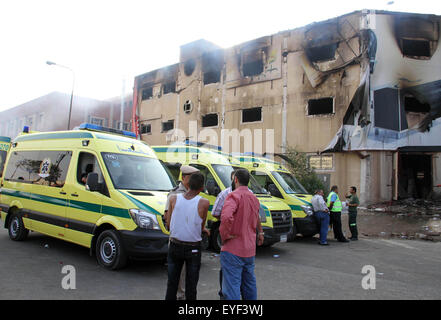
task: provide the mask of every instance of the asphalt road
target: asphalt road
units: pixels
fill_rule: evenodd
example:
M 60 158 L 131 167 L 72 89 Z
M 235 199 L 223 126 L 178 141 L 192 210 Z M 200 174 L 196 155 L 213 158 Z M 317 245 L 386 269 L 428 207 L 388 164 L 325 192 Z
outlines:
M 268 248 L 258 248 L 256 262 L 256 272 L 259 299 L 273 300 L 312 299 L 441 299 L 441 243 L 403 240 L 371 239 L 363 238 L 356 242 L 346 243 L 331 242 L 329 247 L 318 246 L 315 239 L 301 239 L 288 243 L 280 243 Z M 0 228 L 0 299 L 135 299 L 162 300 L 165 296 L 167 277 L 167 270 L 165 265 L 159 262 L 133 261 L 125 269 L 118 271 L 108 271 L 98 266 L 95 258 L 90 256 L 87 249 L 33 232 L 25 242 L 10 241 L 6 229 Z M 219 259 L 213 252 L 205 251 L 203 255 L 198 291 L 198 299 L 217 300 L 218 283 Z M 371 264 L 375 269 L 375 289 L 365 290 L 362 286 L 362 267 Z M 63 278 L 73 276 L 73 272 L 62 274 L 62 268 L 68 265 L 75 267 L 75 289 L 62 289 Z

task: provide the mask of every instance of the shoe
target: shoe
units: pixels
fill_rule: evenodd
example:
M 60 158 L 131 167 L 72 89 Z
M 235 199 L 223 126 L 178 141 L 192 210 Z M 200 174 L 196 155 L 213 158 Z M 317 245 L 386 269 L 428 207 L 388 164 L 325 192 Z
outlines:
M 351 237 L 350 240 L 353 241 L 357 241 L 358 239 L 359 238 L 355 238 Z
M 351 242 L 347 239 L 342 239 L 337 241 L 340 242 L 344 243 Z
M 318 244 L 324 246 L 328 246 L 329 244 L 328 243 L 324 243 L 318 242 Z

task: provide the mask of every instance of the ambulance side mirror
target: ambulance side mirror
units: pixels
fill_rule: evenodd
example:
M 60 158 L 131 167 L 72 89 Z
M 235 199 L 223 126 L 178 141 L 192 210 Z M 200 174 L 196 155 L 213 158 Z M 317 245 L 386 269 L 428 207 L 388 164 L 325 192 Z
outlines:
M 279 190 L 278 189 L 275 184 L 270 184 L 268 187 L 270 194 L 275 197 L 282 198 L 283 198 L 283 197 Z
M 220 192 L 220 190 L 215 181 L 210 179 L 210 180 L 207 181 L 206 188 L 209 195 L 217 196 Z
M 93 172 L 92 172 L 88 174 L 86 184 L 86 190 L 92 191 L 99 191 L 98 174 Z

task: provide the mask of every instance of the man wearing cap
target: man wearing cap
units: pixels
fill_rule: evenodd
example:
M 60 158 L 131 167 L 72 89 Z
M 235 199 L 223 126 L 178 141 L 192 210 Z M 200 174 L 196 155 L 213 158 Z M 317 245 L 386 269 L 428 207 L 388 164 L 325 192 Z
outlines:
M 182 165 L 180 169 L 182 176 L 182 180 L 177 187 L 170 192 L 167 197 L 164 214 L 166 224 L 170 224 L 170 217 L 169 213 L 170 199 L 172 195 L 182 194 L 186 193 L 189 189 L 189 184 L 190 176 L 194 173 L 199 171 L 198 169 L 191 166 L 186 165 Z M 185 300 L 185 276 L 186 274 L 185 263 L 182 270 L 178 287 L 177 298 L 179 300 Z

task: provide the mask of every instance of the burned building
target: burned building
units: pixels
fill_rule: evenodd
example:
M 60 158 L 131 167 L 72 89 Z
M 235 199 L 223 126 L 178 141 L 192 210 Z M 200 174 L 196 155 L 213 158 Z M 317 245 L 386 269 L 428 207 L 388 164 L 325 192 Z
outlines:
M 309 162 L 327 186 L 337 184 L 343 193 L 354 184 L 360 191 L 360 200 L 365 204 L 408 197 L 421 198 L 441 196 L 441 68 L 441 50 L 438 46 L 441 16 L 364 10 L 257 39 L 226 49 L 221 48 L 205 40 L 201 40 L 181 46 L 180 60 L 177 64 L 136 76 L 134 86 L 134 119 L 141 138 L 150 144 L 170 144 L 181 139 L 176 133 L 176 128 L 188 134 L 185 138 L 201 140 L 207 139 L 207 129 L 221 137 L 224 129 L 273 130 L 274 154 L 283 154 L 289 145 L 308 154 Z M 241 151 L 256 151 L 241 145 Z M 197 124 L 196 131 L 189 127 L 192 122 Z

